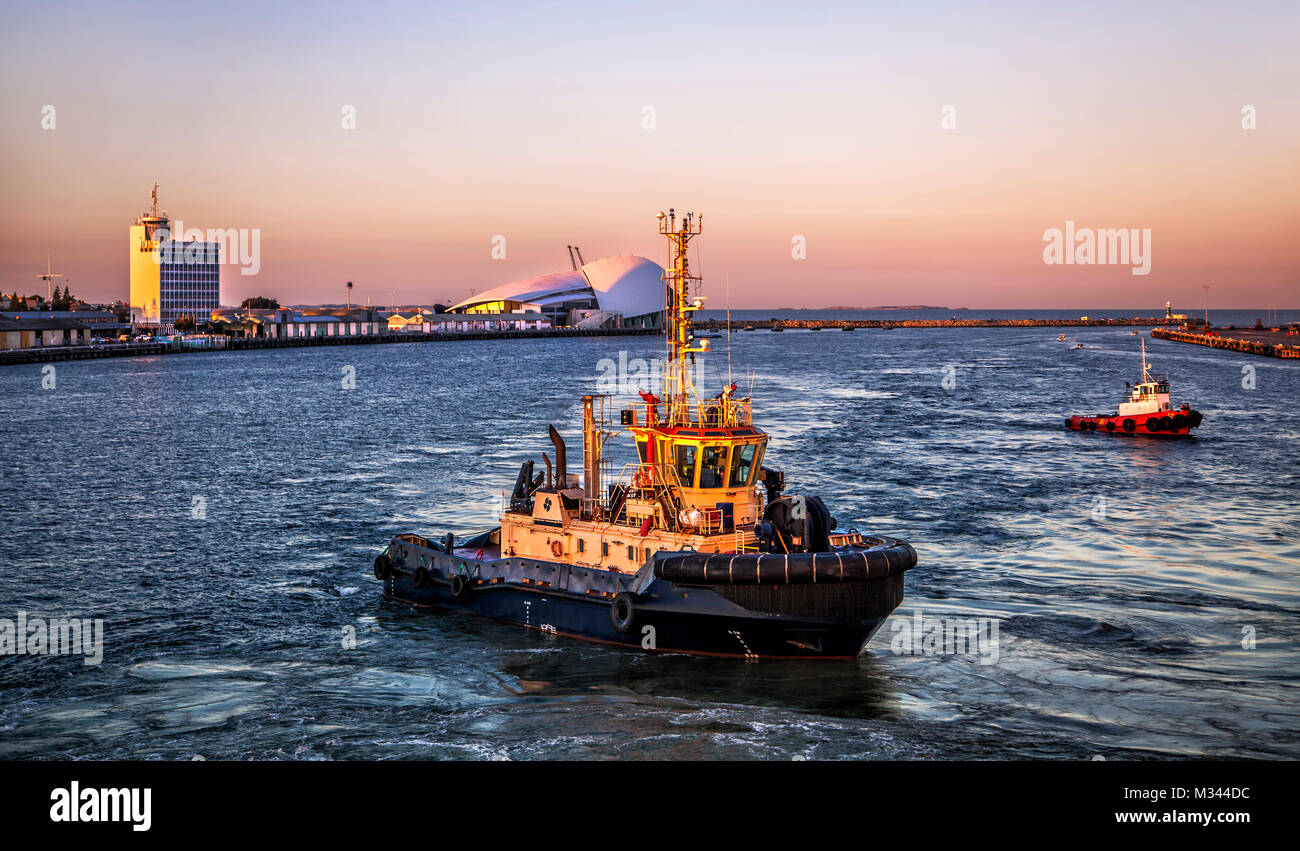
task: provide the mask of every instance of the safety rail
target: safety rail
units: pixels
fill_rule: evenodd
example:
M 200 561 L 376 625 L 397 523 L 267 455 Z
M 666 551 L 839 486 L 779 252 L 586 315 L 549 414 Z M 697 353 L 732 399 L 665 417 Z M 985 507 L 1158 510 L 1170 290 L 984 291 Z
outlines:
M 622 424 L 626 426 L 647 427 L 687 427 L 691 426 L 725 428 L 748 426 L 752 424 L 752 401 L 748 399 L 713 399 L 699 400 L 696 404 L 673 405 L 663 402 L 633 402 L 623 410 L 631 412 L 630 422 L 625 419 Z
M 736 553 L 759 552 L 758 540 L 752 531 L 746 531 L 738 529 L 734 533 L 733 546 L 732 551 Z

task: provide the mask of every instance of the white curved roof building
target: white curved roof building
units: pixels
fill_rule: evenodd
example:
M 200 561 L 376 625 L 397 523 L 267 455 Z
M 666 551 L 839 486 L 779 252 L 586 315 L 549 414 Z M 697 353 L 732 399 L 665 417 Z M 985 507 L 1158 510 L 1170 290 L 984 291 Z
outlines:
M 475 295 L 453 306 L 452 312 L 515 312 L 527 306 L 534 306 L 555 317 L 560 324 L 578 324 L 577 317 L 570 317 L 569 313 L 588 314 L 595 310 L 604 315 L 606 320 L 616 317 L 623 327 L 661 327 L 664 307 L 663 268 L 646 258 L 630 255 L 617 255 L 584 264 L 574 271 L 555 273 L 505 284 Z

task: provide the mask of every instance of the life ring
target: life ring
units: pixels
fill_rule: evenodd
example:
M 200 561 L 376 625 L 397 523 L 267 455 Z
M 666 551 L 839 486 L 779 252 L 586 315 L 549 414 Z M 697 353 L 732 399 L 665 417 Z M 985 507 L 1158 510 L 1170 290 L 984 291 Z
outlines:
M 638 468 L 635 473 L 633 479 L 634 488 L 643 489 L 650 487 L 650 477 L 648 471 L 643 468 Z
M 1122 424 L 1123 430 L 1130 433 L 1134 431 L 1136 427 L 1135 421 L 1131 418 L 1125 418 Z
M 454 597 L 458 599 L 462 599 L 468 595 L 471 586 L 463 574 L 454 574 L 451 578 L 450 585 L 451 591 Z
M 374 572 L 375 578 L 382 581 L 387 579 L 390 573 L 391 567 L 391 561 L 386 554 L 381 554 L 374 559 Z
M 625 635 L 632 631 L 635 619 L 635 605 L 633 596 L 628 592 L 621 592 L 616 595 L 611 604 L 610 613 L 611 624 L 617 633 Z
M 551 553 L 557 558 L 563 557 L 564 552 L 564 547 L 562 541 L 556 539 L 551 542 Z

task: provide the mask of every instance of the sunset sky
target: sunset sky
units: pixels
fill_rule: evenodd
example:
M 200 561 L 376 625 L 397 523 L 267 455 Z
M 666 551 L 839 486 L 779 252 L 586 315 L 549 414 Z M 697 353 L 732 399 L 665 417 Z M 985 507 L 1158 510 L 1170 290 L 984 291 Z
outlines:
M 223 268 L 223 303 L 262 293 L 289 303 L 341 302 L 350 279 L 356 301 L 430 303 L 569 266 L 565 244 L 577 243 L 588 260 L 624 252 L 664 260 L 654 215 L 670 206 L 704 212 L 705 236 L 695 243 L 711 307 L 720 307 L 727 272 L 733 307 L 916 304 L 1000 308 L 1154 308 L 1169 300 L 1195 308 L 1212 284 L 1212 308 L 1300 307 L 1300 3 L 1269 4 L 815 3 L 585 3 L 336 4 L 6 3 L 0 33 L 3 207 L 0 211 L 0 290 L 38 292 L 48 252 L 78 296 L 97 301 L 127 297 L 127 230 L 159 181 L 161 205 L 188 227 L 261 229 L 261 270 L 255 277 Z M 1043 232 L 1071 220 L 1080 228 L 1150 228 L 1152 272 L 1135 277 L 1128 266 L 1045 266 Z M 790 257 L 795 235 L 806 238 L 807 260 Z M 495 235 L 506 237 L 506 260 L 490 257 Z M 341 126 L 344 105 L 356 107 L 356 130 Z M 56 129 L 41 128 L 45 105 L 55 106 Z M 1256 130 L 1243 129 L 1243 106 L 1254 106 Z M 955 108 L 955 130 L 940 126 L 947 105 Z M 646 106 L 654 108 L 654 129 L 643 127 Z

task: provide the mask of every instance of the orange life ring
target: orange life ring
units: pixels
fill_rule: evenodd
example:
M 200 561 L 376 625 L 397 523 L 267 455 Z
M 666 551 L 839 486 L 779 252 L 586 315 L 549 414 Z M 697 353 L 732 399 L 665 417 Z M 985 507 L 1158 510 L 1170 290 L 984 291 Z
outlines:
M 634 486 L 639 489 L 643 489 L 649 487 L 650 479 L 648 472 L 643 468 L 638 468 L 634 476 Z
M 558 539 L 551 542 L 551 551 L 556 558 L 563 556 L 564 551 L 563 543 Z

